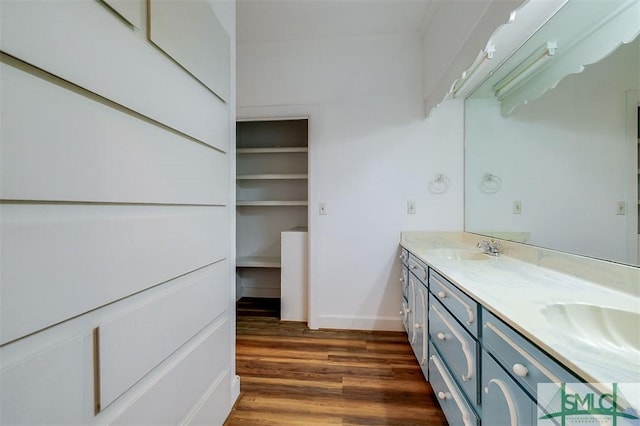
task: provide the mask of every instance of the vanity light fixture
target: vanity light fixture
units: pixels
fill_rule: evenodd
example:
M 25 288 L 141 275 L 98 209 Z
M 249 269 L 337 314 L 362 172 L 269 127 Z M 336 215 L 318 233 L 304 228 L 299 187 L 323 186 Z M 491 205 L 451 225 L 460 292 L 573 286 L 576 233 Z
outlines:
M 463 72 L 462 76 L 456 80 L 449 91 L 453 98 L 456 98 L 458 93 L 466 86 L 468 82 L 471 78 L 481 66 L 494 57 L 495 50 L 495 46 L 489 44 L 485 49 L 481 51 L 474 62 L 470 68 Z
M 557 42 L 548 42 L 524 60 L 516 67 L 497 83 L 492 88 L 495 95 L 501 102 L 505 98 L 517 87 L 523 82 L 529 78 L 544 66 L 546 61 L 555 55 L 557 48 Z

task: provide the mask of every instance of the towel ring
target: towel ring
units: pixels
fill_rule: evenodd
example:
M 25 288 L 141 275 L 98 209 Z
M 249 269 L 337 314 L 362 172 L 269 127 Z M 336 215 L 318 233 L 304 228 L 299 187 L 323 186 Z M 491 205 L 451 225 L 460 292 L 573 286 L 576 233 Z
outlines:
M 446 176 L 442 174 L 437 174 L 433 180 L 429 183 L 428 187 L 430 193 L 435 194 L 443 194 L 447 192 L 449 188 L 451 183 L 450 179 Z
M 481 188 L 482 192 L 489 194 L 497 193 L 501 188 L 502 184 L 502 180 L 499 176 L 488 173 L 484 173 L 481 183 Z

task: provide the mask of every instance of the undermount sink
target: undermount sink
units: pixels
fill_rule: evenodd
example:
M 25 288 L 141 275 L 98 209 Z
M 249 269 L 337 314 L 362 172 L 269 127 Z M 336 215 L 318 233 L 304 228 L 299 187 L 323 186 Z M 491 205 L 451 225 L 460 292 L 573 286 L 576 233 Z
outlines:
M 487 260 L 491 257 L 482 252 L 475 250 L 468 249 L 450 248 L 441 248 L 435 249 L 428 250 L 427 255 L 448 260 L 471 261 Z
M 602 349 L 629 350 L 640 352 L 640 313 L 616 308 L 580 303 L 555 303 L 542 308 L 542 312 L 554 327 L 558 328 L 571 337 L 585 341 Z

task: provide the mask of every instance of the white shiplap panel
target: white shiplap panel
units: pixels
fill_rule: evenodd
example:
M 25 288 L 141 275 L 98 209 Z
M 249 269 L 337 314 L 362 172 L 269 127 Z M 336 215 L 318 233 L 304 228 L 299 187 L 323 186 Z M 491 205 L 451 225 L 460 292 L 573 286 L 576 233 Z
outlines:
M 0 373 L 0 425 L 43 425 L 47 424 L 70 425 L 85 424 L 86 408 L 83 404 L 87 393 L 92 392 L 91 389 L 83 389 L 85 381 L 83 376 L 85 372 L 83 367 L 86 363 L 86 350 L 87 342 L 83 336 L 78 336 L 45 349 L 36 354 L 8 367 L 3 364 Z
M 208 0 L 191 0 L 187 2 L 179 0 L 149 0 L 149 39 L 180 64 L 196 78 L 225 101 L 229 101 L 230 91 L 230 40 L 229 36 L 217 18 Z
M 95 1 L 62 0 L 58 1 L 23 0 L 2 0 L 0 4 L 0 49 L 4 52 L 129 108 L 212 146 L 227 152 L 230 137 L 229 106 L 209 91 L 203 89 L 201 84 L 157 49 L 152 48 L 144 35 L 139 30 L 132 30 L 119 21 L 105 6 Z
M 110 424 L 119 425 L 175 425 L 190 412 L 193 406 L 205 393 L 214 382 L 218 381 L 221 387 L 229 384 L 229 380 L 219 380 L 226 375 L 230 367 L 229 347 L 232 343 L 229 322 L 225 321 L 212 330 L 208 328 L 204 332 L 209 334 L 206 339 L 129 406 Z M 219 396 L 228 399 L 228 391 Z M 231 408 L 227 404 L 225 411 Z
M 228 257 L 228 241 L 229 229 L 227 207 L 124 206 L 120 205 L 59 205 L 5 204 L 0 206 L 1 229 L 0 251 L 0 344 L 14 339 L 163 282 Z
M 206 395 L 206 399 L 191 413 L 184 419 L 180 423 L 180 425 L 191 425 L 195 426 L 210 425 L 223 425 L 229 413 L 229 409 L 233 404 L 231 398 L 231 394 L 229 390 L 231 377 L 229 370 L 211 386 Z
M 191 282 L 158 299 L 150 300 L 148 304 L 104 323 L 99 326 L 101 408 L 106 407 L 136 382 L 209 323 L 225 311 L 230 299 L 229 276 L 228 262 L 222 261 L 176 280 L 186 280 Z
M 137 28 L 143 28 L 143 17 L 145 16 L 146 8 L 146 4 L 145 0 L 101 0 L 105 3 L 129 23 Z
M 0 113 L 2 118 L 0 156 L 0 197 L 4 199 L 165 203 L 188 204 L 225 204 L 229 196 L 229 166 L 226 154 L 124 112 L 115 105 L 108 105 L 91 97 L 31 74 L 7 64 L 0 64 Z

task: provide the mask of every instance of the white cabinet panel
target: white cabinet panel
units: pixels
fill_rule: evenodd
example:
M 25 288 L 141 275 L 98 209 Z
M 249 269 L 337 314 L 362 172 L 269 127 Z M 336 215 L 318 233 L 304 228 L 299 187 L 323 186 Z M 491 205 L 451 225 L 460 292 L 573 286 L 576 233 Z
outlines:
M 168 372 L 164 375 L 119 415 L 112 424 L 131 425 L 176 425 L 193 409 L 194 401 L 199 401 L 212 384 L 229 371 L 230 366 L 229 353 L 229 347 L 232 343 L 229 322 L 225 321 L 204 331 L 209 334 L 206 339 Z M 228 404 L 224 412 L 225 417 L 230 406 Z
M 281 319 L 289 321 L 307 321 L 308 289 L 308 232 L 298 231 L 293 230 L 281 232 L 281 292 L 280 296 L 281 300 Z
M 99 325 L 100 375 L 100 406 L 104 408 L 210 322 L 225 311 L 230 299 L 228 262 L 222 261 L 176 280 L 187 280 L 192 282 L 156 300 L 151 300 L 144 306 L 105 323 Z
M 0 105 L 2 120 L 0 158 L 0 196 L 4 199 L 168 203 L 199 204 L 225 204 L 229 196 L 229 169 L 228 158 L 225 154 L 126 113 L 123 109 L 96 100 L 33 75 L 10 65 L 17 62 L 9 60 L 9 65 L 0 63 Z
M 0 424 L 7 425 L 84 424 L 84 404 L 85 393 L 92 393 L 91 389 L 83 389 L 84 366 L 85 362 L 83 337 L 79 336 L 45 350 L 16 364 L 9 366 L 3 365 L 0 374 Z
M 227 151 L 230 137 L 229 106 L 209 91 L 203 89 L 201 84 L 158 50 L 151 47 L 143 33 L 126 27 L 98 2 L 65 0 L 59 1 L 15 0 L 2 0 L 0 4 L 0 49 L 4 52 L 142 114 L 214 147 Z
M 227 257 L 229 228 L 226 207 L 178 207 L 99 205 L 57 205 L 5 204 L 0 206 L 1 228 L 0 332 L 1 344 L 179 276 Z

